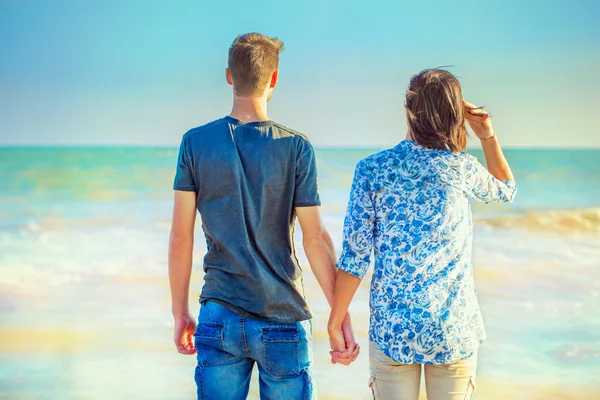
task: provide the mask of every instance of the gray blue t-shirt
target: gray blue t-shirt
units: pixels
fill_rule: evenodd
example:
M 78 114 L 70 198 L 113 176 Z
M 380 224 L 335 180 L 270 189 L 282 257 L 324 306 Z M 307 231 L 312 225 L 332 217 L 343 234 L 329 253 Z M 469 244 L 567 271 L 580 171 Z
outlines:
M 264 320 L 289 323 L 312 318 L 303 294 L 301 270 L 295 252 L 293 237 L 295 222 L 295 207 L 320 205 L 317 187 L 317 172 L 313 148 L 305 136 L 273 121 L 264 121 L 245 123 L 228 116 L 192 130 L 183 135 L 173 189 L 197 192 L 197 208 L 200 214 L 207 245 L 207 252 L 204 259 L 205 280 L 200 299 L 217 302 L 242 315 Z

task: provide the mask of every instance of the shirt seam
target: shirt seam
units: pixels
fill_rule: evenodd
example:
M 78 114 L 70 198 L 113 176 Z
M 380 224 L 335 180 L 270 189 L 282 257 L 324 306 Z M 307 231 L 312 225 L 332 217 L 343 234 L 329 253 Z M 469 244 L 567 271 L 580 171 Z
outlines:
M 322 202 L 318 201 L 308 201 L 306 202 L 294 202 L 294 206 L 296 207 L 311 206 L 320 206 Z
M 173 190 L 188 191 L 196 191 L 196 188 L 193 186 L 173 186 Z

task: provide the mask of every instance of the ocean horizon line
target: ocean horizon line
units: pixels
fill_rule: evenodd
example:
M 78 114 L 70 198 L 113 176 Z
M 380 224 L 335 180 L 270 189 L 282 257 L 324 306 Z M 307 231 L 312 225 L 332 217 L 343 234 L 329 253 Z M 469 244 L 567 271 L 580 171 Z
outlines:
M 87 150 L 94 149 L 145 149 L 168 150 L 178 149 L 179 144 L 175 144 L 171 145 L 167 144 L 75 144 L 62 143 L 58 144 L 0 144 L 0 150 L 42 150 L 46 149 L 51 150 L 58 150 L 62 149 L 66 150 L 83 149 Z M 503 150 L 519 151 L 600 151 L 600 146 L 583 147 L 581 146 L 518 146 L 502 145 Z M 391 145 L 371 146 L 313 146 L 317 150 L 353 150 L 362 151 L 367 150 L 380 151 L 394 147 L 396 144 Z M 481 151 L 480 146 L 468 146 L 467 151 L 472 150 Z

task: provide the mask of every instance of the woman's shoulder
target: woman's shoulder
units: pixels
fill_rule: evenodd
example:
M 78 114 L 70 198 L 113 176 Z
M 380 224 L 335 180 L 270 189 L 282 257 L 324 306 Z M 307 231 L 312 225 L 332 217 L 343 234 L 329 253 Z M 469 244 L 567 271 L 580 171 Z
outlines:
M 399 170 L 420 170 L 422 174 L 427 171 L 431 172 L 441 170 L 448 172 L 453 171 L 460 174 L 461 172 L 468 171 L 473 164 L 478 162 L 477 158 L 465 152 L 455 152 L 440 150 L 434 150 L 426 148 L 410 140 L 403 140 L 397 145 L 393 147 L 370 155 L 362 159 L 357 163 L 356 170 L 357 174 L 373 177 L 377 176 L 379 172 L 385 173 L 386 171 Z
M 385 162 L 392 159 L 394 156 L 392 149 L 385 149 L 387 150 L 380 151 L 370 155 L 360 160 L 358 164 L 365 165 L 374 164 L 382 162 Z
M 394 154 L 393 149 L 387 149 L 370 155 L 362 159 L 358 162 L 356 167 L 356 171 L 365 174 L 371 174 L 383 168 L 384 169 L 390 165 L 399 164 L 399 160 L 396 154 Z

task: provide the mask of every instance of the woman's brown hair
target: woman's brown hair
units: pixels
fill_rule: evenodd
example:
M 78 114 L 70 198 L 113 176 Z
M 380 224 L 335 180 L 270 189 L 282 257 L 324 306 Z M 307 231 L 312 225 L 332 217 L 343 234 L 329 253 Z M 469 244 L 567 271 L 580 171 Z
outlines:
M 453 152 L 461 152 L 466 149 L 467 135 L 464 113 L 463 99 L 460 85 L 456 77 L 449 72 L 441 69 L 429 69 L 416 74 L 411 78 L 405 99 L 405 105 L 409 129 L 413 140 L 425 147 L 433 149 L 449 150 Z

